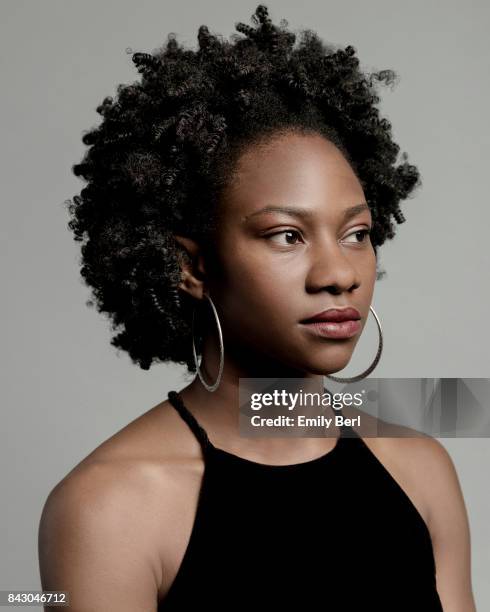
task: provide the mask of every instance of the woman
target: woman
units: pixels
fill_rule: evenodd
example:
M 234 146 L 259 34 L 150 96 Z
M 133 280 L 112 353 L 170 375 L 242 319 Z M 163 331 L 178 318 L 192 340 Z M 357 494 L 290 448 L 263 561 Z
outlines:
M 285 22 L 275 26 L 262 4 L 253 15 L 254 27 L 237 23 L 238 34 L 229 42 L 200 27 L 197 51 L 185 49 L 170 35 L 166 45 L 152 54 L 133 53 L 142 81 L 118 88 L 117 101 L 107 97 L 98 109 L 103 123 L 83 136 L 90 149 L 73 171 L 88 183 L 70 205 L 70 227 L 83 245 L 82 275 L 93 291 L 99 311 L 108 312 L 119 331 L 111 342 L 145 370 L 156 360 L 185 364 L 194 380 L 102 443 L 52 490 L 44 507 L 38 538 L 43 589 L 67 590 L 75 610 L 187 610 L 200 605 L 214 610 L 271 606 L 275 609 L 475 611 L 470 578 L 470 539 L 465 507 L 454 466 L 443 446 L 427 436 L 363 438 L 353 428 L 337 426 L 333 438 L 243 438 L 238 431 L 239 382 L 244 378 L 292 378 L 320 380 L 347 366 L 372 308 L 379 245 L 394 237 L 394 224 L 405 222 L 399 205 L 419 184 L 419 174 L 393 140 L 390 123 L 379 115 L 376 83 L 394 81 L 392 70 L 363 74 L 352 46 L 335 50 L 310 31 L 302 32 L 298 43 Z M 337 308 L 347 322 L 311 323 L 312 316 Z

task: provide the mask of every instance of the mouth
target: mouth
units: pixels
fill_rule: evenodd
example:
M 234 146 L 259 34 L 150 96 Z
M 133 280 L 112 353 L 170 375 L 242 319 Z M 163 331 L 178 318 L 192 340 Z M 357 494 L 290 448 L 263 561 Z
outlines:
M 336 339 L 343 339 L 355 336 L 361 329 L 361 316 L 358 310 L 350 306 L 342 308 L 330 308 L 300 321 L 300 324 L 313 333 L 318 336 Z
M 343 339 L 355 336 L 361 330 L 361 323 L 359 319 L 351 319 L 337 322 L 333 321 L 320 320 L 314 321 L 313 320 L 301 322 L 301 325 L 316 335 L 319 336 L 336 339 Z
M 306 323 L 321 321 L 336 322 L 341 322 L 351 320 L 357 320 L 361 319 L 361 315 L 357 309 L 351 306 L 342 308 L 334 307 L 330 308 L 317 313 L 299 322 Z

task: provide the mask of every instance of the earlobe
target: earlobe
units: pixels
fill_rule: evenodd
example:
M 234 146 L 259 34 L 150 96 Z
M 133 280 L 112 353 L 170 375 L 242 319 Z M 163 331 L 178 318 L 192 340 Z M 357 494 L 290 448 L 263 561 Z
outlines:
M 182 280 L 179 284 L 179 289 L 183 290 L 196 299 L 203 299 L 204 295 L 204 283 L 206 274 L 202 252 L 200 245 L 195 240 L 182 236 L 174 235 L 175 240 L 182 248 L 181 267 L 182 271 L 181 276 Z

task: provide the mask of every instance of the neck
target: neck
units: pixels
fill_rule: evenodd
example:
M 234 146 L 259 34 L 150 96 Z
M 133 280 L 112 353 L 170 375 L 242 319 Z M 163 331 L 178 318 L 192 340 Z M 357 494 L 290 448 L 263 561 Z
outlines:
M 274 438 L 268 437 L 249 438 L 240 436 L 239 425 L 239 395 L 241 378 L 293 378 L 312 381 L 319 385 L 318 389 L 323 389 L 322 375 L 305 372 L 278 362 L 269 356 L 257 354 L 243 348 L 227 348 L 222 375 L 218 388 L 213 392 L 208 392 L 197 375 L 192 382 L 179 392 L 184 403 L 207 432 L 210 440 L 217 447 L 247 458 L 264 463 L 294 463 L 308 460 L 326 453 L 335 445 L 339 430 L 335 427 L 331 427 L 323 438 L 299 437 Z M 216 379 L 219 368 L 219 350 L 216 342 L 212 343 L 205 342 L 200 369 L 201 375 L 211 385 Z

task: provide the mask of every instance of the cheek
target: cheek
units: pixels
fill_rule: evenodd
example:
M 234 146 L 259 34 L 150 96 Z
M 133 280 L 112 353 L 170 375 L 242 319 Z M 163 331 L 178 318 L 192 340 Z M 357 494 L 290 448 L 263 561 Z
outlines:
M 362 280 L 366 294 L 369 294 L 371 300 L 374 291 L 374 287 L 376 279 L 376 270 L 377 260 L 373 250 L 371 257 L 366 259 L 361 270 Z
M 257 317 L 274 317 L 278 316 L 288 318 L 293 306 L 293 297 L 296 292 L 295 289 L 302 286 L 296 284 L 292 277 L 274 271 L 258 264 L 251 267 L 243 267 L 237 270 L 235 275 L 229 279 L 227 284 L 228 290 L 227 295 L 222 296 L 230 311 L 241 312 L 244 318 Z
M 224 279 L 219 288 L 221 310 L 228 333 L 246 340 L 259 339 L 263 340 L 265 334 L 271 339 L 279 331 L 283 332 L 287 325 L 296 324 L 299 314 L 295 310 L 294 295 L 301 295 L 301 291 L 304 287 L 304 279 L 299 275 L 295 280 L 295 275 L 288 272 L 288 267 L 283 262 L 276 266 L 271 266 L 262 259 L 256 261 L 250 255 L 243 259 L 235 258 L 232 266 L 229 259 Z

